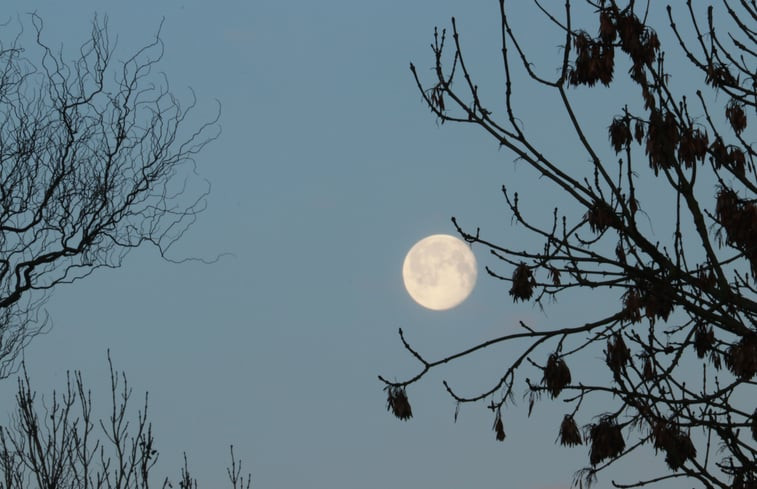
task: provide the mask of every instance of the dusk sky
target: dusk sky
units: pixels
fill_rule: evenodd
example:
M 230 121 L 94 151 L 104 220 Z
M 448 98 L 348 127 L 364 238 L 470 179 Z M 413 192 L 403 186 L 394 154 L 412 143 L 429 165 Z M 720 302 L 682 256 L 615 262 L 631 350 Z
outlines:
M 187 122 L 187 130 L 213 117 L 219 101 L 221 135 L 197 157 L 198 173 L 212 185 L 206 208 L 171 256 L 209 258 L 228 252 L 216 264 L 168 264 L 149 246 L 130 253 L 121 269 L 97 271 L 85 280 L 57 288 L 46 306 L 53 323 L 50 333 L 34 338 L 25 353 L 33 386 L 43 395 L 65 386 L 66 370 L 81 370 L 93 391 L 96 414 L 108 415 L 107 352 L 109 348 L 116 368 L 125 371 L 134 390 L 133 417 L 146 390 L 150 392 L 150 409 L 160 460 L 153 474 L 177 480 L 183 451 L 201 488 L 224 488 L 230 443 L 252 476 L 254 489 L 348 489 L 496 487 L 526 489 L 568 488 L 574 471 L 588 463 L 587 447 L 561 448 L 554 443 L 565 406 L 559 401 L 542 400 L 528 419 L 524 399 L 503 414 L 507 440 L 496 442 L 486 404 L 463 406 L 455 424 L 455 404 L 440 384 L 444 378 L 471 395 L 496 383 L 517 345 L 496 348 L 434 373 L 407 390 L 415 417 L 404 423 L 388 413 L 379 374 L 398 381 L 416 374 L 419 366 L 403 348 L 396 331 L 400 326 L 423 353 L 434 358 L 518 328 L 519 319 L 536 328 L 554 323 L 579 324 L 614 306 L 585 295 L 566 299 L 543 312 L 529 304 L 512 304 L 507 285 L 487 276 L 483 266 L 499 266 L 484 249 L 473 248 L 480 268 L 477 286 L 466 302 L 448 311 L 425 310 L 410 299 L 401 281 L 402 260 L 412 245 L 429 234 L 456 233 L 449 217 L 512 248 L 542 246 L 512 222 L 500 189 L 504 183 L 521 194 L 525 208 L 548 220 L 555 205 L 570 206 L 558 192 L 476 127 L 438 123 L 423 102 L 409 70 L 410 61 L 431 81 L 433 27 L 446 27 L 455 15 L 472 68 L 493 111 L 500 111 L 503 92 L 497 2 L 301 0 L 73 2 L 13 0 L 5 3 L 3 41 L 32 26 L 27 12 L 36 11 L 45 23 L 43 39 L 72 59 L 88 36 L 93 14 L 107 15 L 118 61 L 152 40 L 161 22 L 165 54 L 157 69 L 165 74 L 175 95 L 188 102 L 194 89 L 199 104 Z M 516 99 L 520 117 L 546 152 L 586 171 L 587 159 L 564 129 L 564 113 L 553 113 L 557 98 L 534 89 L 521 76 Z M 529 2 L 509 1 L 516 26 L 545 76 L 555 76 L 561 60 L 560 37 Z M 594 141 L 611 158 L 606 127 L 625 102 L 608 90 L 572 90 Z M 602 488 L 613 478 L 633 482 L 640 468 L 662 472 L 662 461 L 632 458 L 623 470 L 599 476 Z M 4 419 L 10 413 L 16 384 L 13 378 L 0 382 Z M 671 65 L 675 66 L 678 46 L 667 43 Z M 593 32 L 594 18 L 583 23 Z M 668 20 L 655 24 L 663 32 Z M 558 14 L 564 2 L 553 2 Z

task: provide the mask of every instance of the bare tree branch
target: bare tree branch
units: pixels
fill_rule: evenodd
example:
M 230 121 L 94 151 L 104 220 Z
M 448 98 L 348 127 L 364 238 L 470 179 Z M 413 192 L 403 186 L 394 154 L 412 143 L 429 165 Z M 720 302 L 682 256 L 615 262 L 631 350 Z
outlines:
M 578 218 L 560 214 L 558 206 L 546 225 L 522 213 L 518 193 L 502 191 L 515 223 L 544 241 L 541 249 L 517 250 L 486 237 L 479 227 L 470 233 L 453 218 L 454 227 L 467 242 L 488 249 L 498 266 L 486 266 L 489 275 L 510 285 L 510 296 L 542 306 L 545 298 L 553 299 L 570 289 L 617 300 L 613 312 L 586 318 L 584 324 L 537 329 L 523 324 L 524 330 L 461 348 L 438 359 L 424 357 L 399 331 L 404 348 L 422 364 L 420 372 L 401 382 L 379 377 L 387 390 L 391 407 L 401 394 L 403 410 L 392 410 L 404 420 L 412 415 L 407 390 L 433 369 L 503 344 L 516 342 L 522 348 L 491 387 L 473 395 L 461 395 L 444 380 L 446 391 L 459 404 L 485 401 L 495 415 L 495 438 L 504 440 L 505 403 L 522 378 L 530 391 L 529 410 L 544 393 L 571 406 L 560 423 L 558 441 L 565 446 L 588 444 L 589 466 L 576 472 L 575 484 L 594 484 L 599 473 L 634 451 L 651 448 L 664 459 L 670 472 L 628 484 L 612 481 L 616 487 L 639 487 L 679 477 L 696 480 L 706 488 L 757 488 L 757 408 L 754 403 L 757 371 L 757 188 L 753 131 L 748 130 L 749 107 L 757 109 L 757 8 L 753 0 L 723 1 L 721 10 L 687 1 L 684 13 L 692 33 L 681 31 L 671 6 L 666 11 L 675 46 L 666 54 L 685 56 L 702 76 L 694 96 L 679 95 L 670 84 L 671 75 L 665 68 L 666 53 L 653 25 L 653 2 L 583 1 L 591 16 L 577 14 L 580 9 L 567 0 L 561 13 L 552 11 L 553 5 L 535 0 L 533 6 L 545 15 L 545 25 L 566 36 L 556 81 L 542 77 L 526 50 L 527 42 L 514 33 L 507 2 L 499 0 L 505 98 L 499 115 L 483 100 L 469 67 L 454 17 L 451 21 L 453 45 L 445 45 L 446 32 L 434 30 L 434 79 L 426 82 L 411 64 L 412 74 L 427 106 L 441 122 L 474 124 L 528 165 L 585 213 Z M 512 80 L 520 68 L 535 86 L 555 92 L 568 127 L 591 166 L 582 168 L 547 156 L 519 120 Z M 584 108 L 575 102 L 574 92 L 590 90 L 612 90 L 623 77 L 639 90 L 639 102 L 626 88 L 616 89 L 618 114 L 609 121 L 607 136 L 616 159 L 608 159 L 583 118 Z M 667 190 L 674 205 L 668 209 L 644 209 L 637 190 L 653 181 Z M 600 352 L 607 383 L 578 379 L 568 366 L 574 361 L 594 362 Z M 636 218 L 642 212 L 650 223 L 673 223 L 669 237 L 661 241 L 642 230 Z M 574 419 L 582 415 L 588 418 L 582 435 Z M 631 68 L 625 74 L 616 69 L 621 61 Z
M 120 64 L 113 61 L 114 45 L 110 38 L 106 19 L 93 19 L 91 33 L 70 62 L 62 50 L 53 50 L 44 40 L 42 18 L 31 13 L 33 32 L 31 44 L 23 48 L 21 34 L 9 44 L 0 45 L 0 378 L 9 375 L 17 365 L 16 358 L 26 343 L 50 323 L 41 308 L 55 286 L 84 278 L 97 269 L 119 267 L 130 249 L 150 243 L 168 261 L 180 261 L 169 254 L 172 246 L 181 238 L 204 208 L 210 184 L 198 176 L 193 158 L 218 135 L 218 115 L 190 129 L 187 125 L 196 103 L 194 96 L 185 105 L 170 91 L 166 77 L 153 73 L 164 52 L 159 28 L 154 39 Z

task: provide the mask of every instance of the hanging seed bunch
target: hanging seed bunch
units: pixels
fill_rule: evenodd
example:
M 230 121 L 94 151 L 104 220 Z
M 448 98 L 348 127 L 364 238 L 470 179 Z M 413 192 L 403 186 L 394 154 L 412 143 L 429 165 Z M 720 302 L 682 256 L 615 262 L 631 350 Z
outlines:
M 757 209 L 753 203 L 739 198 L 736 192 L 731 189 L 725 187 L 721 187 L 717 195 L 716 210 L 716 214 L 727 235 L 727 243 L 735 245 L 747 249 L 753 248 L 757 241 Z
M 643 81 L 643 69 L 655 61 L 660 47 L 659 41 L 655 32 L 640 21 L 636 15 L 631 12 L 620 13 L 610 8 L 600 9 L 598 36 L 593 38 L 583 31 L 576 33 L 573 43 L 576 54 L 574 66 L 569 75 L 569 83 L 574 86 L 581 85 L 594 86 L 598 81 L 608 87 L 613 78 L 615 40 L 620 37 L 620 48 L 630 56 L 633 65 L 631 71 L 632 78 L 638 81 Z
M 501 413 L 498 411 L 494 421 L 493 429 L 495 432 L 496 440 L 500 441 L 504 441 L 506 437 L 505 430 L 504 432 L 504 427 L 501 416 Z
M 552 398 L 557 397 L 564 387 L 568 385 L 571 381 L 571 373 L 564 360 L 554 353 L 549 356 L 549 358 L 543 372 L 542 384 L 546 386 Z
M 533 290 L 536 284 L 536 282 L 530 269 L 525 263 L 520 263 L 515 270 L 512 277 L 512 286 L 509 292 L 515 302 L 519 300 L 525 301 L 531 298 L 533 294 Z
M 717 170 L 724 167 L 736 174 L 743 177 L 745 174 L 746 159 L 743 151 L 738 147 L 731 145 L 726 146 L 718 136 L 709 149 L 711 156 L 711 160 Z
M 652 323 L 657 319 L 667 320 L 674 307 L 673 296 L 673 290 L 669 281 L 662 278 L 651 282 L 644 283 L 643 299 L 643 303 L 645 311 L 645 315 Z
M 717 194 L 716 215 L 726 234 L 728 244 L 742 251 L 749 260 L 752 267 L 752 276 L 757 278 L 757 206 L 753 203 L 739 198 L 736 192 L 726 187 L 721 187 Z
M 615 117 L 609 128 L 609 137 L 614 150 L 615 150 L 616 154 L 625 149 L 628 149 L 632 140 L 632 136 L 629 121 L 623 117 Z
M 641 321 L 641 309 L 643 305 L 642 297 L 636 288 L 630 288 L 623 294 L 624 314 L 626 319 L 633 323 L 637 323 Z
M 747 126 L 747 120 L 746 115 L 743 109 L 743 105 L 733 98 L 726 107 L 725 115 L 737 135 L 741 133 Z
M 585 217 L 589 223 L 590 227 L 594 232 L 601 233 L 609 227 L 617 226 L 618 219 L 612 208 L 605 201 L 595 201 L 591 208 L 586 213 Z
M 665 452 L 666 456 L 665 460 L 669 468 L 673 470 L 677 470 L 681 468 L 687 459 L 693 459 L 696 455 L 696 450 L 688 434 L 685 433 L 675 427 L 671 422 L 664 420 L 658 420 L 654 426 L 652 432 L 655 451 L 661 450 Z
M 716 346 L 716 340 L 712 326 L 708 327 L 701 323 L 696 326 L 694 337 L 694 348 L 697 354 L 698 358 L 704 358 L 709 352 L 709 359 L 712 365 L 719 370 L 721 367 L 721 355 Z
M 639 71 L 642 67 L 652 64 L 657 58 L 657 53 L 660 47 L 659 39 L 654 31 L 648 27 L 644 25 L 634 13 L 629 11 L 624 13 L 619 14 L 613 19 L 621 42 L 621 49 L 630 56 L 635 69 Z M 606 12 L 612 14 L 612 10 L 607 9 Z
M 694 347 L 697 353 L 698 358 L 703 358 L 707 353 L 713 349 L 715 342 L 714 332 L 712 327 L 707 328 L 705 325 L 700 323 L 696 328 L 694 339 Z
M 656 280 L 654 282 L 646 281 L 635 287 L 628 289 L 624 294 L 622 298 L 624 307 L 625 318 L 633 323 L 637 323 L 642 320 L 641 309 L 644 308 L 644 316 L 653 323 L 657 319 L 667 320 L 674 308 L 674 290 L 669 281 L 663 277 Z
M 757 372 L 757 334 L 749 334 L 741 339 L 739 342 L 731 346 L 726 353 L 725 358 L 725 363 L 728 369 L 738 377 L 743 380 L 750 380 Z
M 559 441 L 562 446 L 572 446 L 581 445 L 583 442 L 577 425 L 572 415 L 566 414 L 560 426 L 559 433 Z
M 736 79 L 730 72 L 727 66 L 721 63 L 712 63 L 707 69 L 705 82 L 716 88 L 719 88 L 725 86 L 737 86 L 738 84 Z
M 548 273 L 549 277 L 552 281 L 553 285 L 558 286 L 561 284 L 560 274 L 559 270 L 551 266 L 548 266 Z
M 693 167 L 697 160 L 703 162 L 709 146 L 707 134 L 698 129 L 694 129 L 690 127 L 687 127 L 682 130 L 678 148 L 678 159 L 688 168 Z
M 590 462 L 592 466 L 595 466 L 603 460 L 616 457 L 622 453 L 625 447 L 620 426 L 610 417 L 604 417 L 596 424 L 590 425 L 589 438 L 591 440 L 590 453 Z
M 409 420 L 412 416 L 412 410 L 410 405 L 404 387 L 388 386 L 384 388 L 387 392 L 387 410 L 392 412 L 399 420 Z
M 650 167 L 654 170 L 655 175 L 659 175 L 659 171 L 671 168 L 676 163 L 676 147 L 680 140 L 679 128 L 674 114 L 668 110 L 663 112 L 652 108 L 649 118 L 645 149 L 646 154 L 648 155 Z
M 609 86 L 613 78 L 614 64 L 614 47 L 611 43 L 593 39 L 585 32 L 579 32 L 576 36 L 573 42 L 577 55 L 574 64 L 574 68 L 570 71 L 569 78 L 569 83 L 574 86 L 581 85 L 594 86 L 597 82 L 601 82 L 604 86 Z
M 612 12 L 608 9 L 604 9 L 600 10 L 599 19 L 599 39 L 604 43 L 610 43 L 614 42 L 617 36 L 617 28 L 613 20 Z
M 757 440 L 757 409 L 756 407 L 751 417 L 751 421 L 750 425 L 752 437 L 756 442 Z
M 606 354 L 606 362 L 616 377 L 618 376 L 627 363 L 631 358 L 631 353 L 628 347 L 626 346 L 620 333 L 615 333 L 612 338 L 608 339 Z
M 643 140 L 644 136 L 644 127 L 641 121 L 637 121 L 635 125 L 634 132 L 634 138 L 638 144 L 641 144 Z

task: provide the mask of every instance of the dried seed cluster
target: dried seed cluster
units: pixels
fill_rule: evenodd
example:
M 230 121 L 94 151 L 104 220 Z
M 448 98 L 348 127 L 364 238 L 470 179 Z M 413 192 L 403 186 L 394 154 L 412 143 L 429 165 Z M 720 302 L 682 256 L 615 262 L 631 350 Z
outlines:
M 722 167 L 727 168 L 737 175 L 743 177 L 746 170 L 746 157 L 741 149 L 736 146 L 730 145 L 726 146 L 721 138 L 717 137 L 710 147 L 710 153 L 712 162 L 718 169 Z
M 533 294 L 533 290 L 536 284 L 532 271 L 525 263 L 520 263 L 515 270 L 512 277 L 512 285 L 509 294 L 514 298 L 513 300 L 517 302 L 519 300 L 525 301 L 531 298 Z
M 634 13 L 629 11 L 615 14 L 609 9 L 604 12 L 610 15 L 610 26 L 614 20 L 621 43 L 621 49 L 630 56 L 634 67 L 632 69 L 640 70 L 644 66 L 651 64 L 656 60 L 660 45 L 659 40 L 654 30 L 644 25 Z M 602 19 L 600 16 L 600 28 L 602 25 Z
M 598 81 L 607 87 L 612 82 L 614 70 L 615 40 L 620 37 L 620 48 L 630 56 L 633 64 L 631 71 L 633 79 L 639 79 L 644 67 L 656 60 L 660 45 L 656 33 L 641 22 L 636 15 L 631 12 L 618 12 L 610 8 L 600 9 L 599 18 L 599 29 L 598 36 L 594 38 L 584 31 L 576 32 L 573 42 L 576 54 L 574 65 L 569 74 L 568 82 L 574 86 L 581 85 L 594 86 Z
M 591 230 L 598 233 L 605 231 L 609 227 L 613 227 L 618 225 L 618 218 L 612 208 L 605 202 L 601 200 L 597 200 L 587 212 L 585 217 L 589 223 Z
M 410 405 L 404 387 L 388 386 L 384 388 L 387 392 L 387 410 L 392 412 L 399 420 L 409 420 L 412 416 L 412 410 Z
M 616 153 L 629 148 L 632 140 L 632 137 L 630 125 L 627 118 L 615 117 L 609 127 L 609 137 L 612 145 Z M 637 131 L 640 130 L 643 132 L 643 130 L 637 123 Z
M 606 362 L 615 376 L 618 376 L 627 363 L 631 358 L 630 350 L 626 345 L 620 333 L 615 333 L 612 338 L 608 339 L 606 354 Z
M 591 441 L 590 452 L 590 461 L 591 465 L 595 466 L 603 460 L 616 457 L 622 453 L 625 447 L 625 443 L 623 439 L 620 426 L 612 419 L 605 417 L 596 424 L 590 425 L 589 436 Z
M 705 355 L 713 349 L 715 342 L 714 332 L 712 327 L 707 328 L 704 324 L 699 324 L 696 328 L 694 339 L 694 347 L 699 358 L 704 358 Z
M 738 135 L 747 127 L 747 120 L 746 115 L 743 109 L 743 104 L 733 99 L 729 103 L 726 108 L 725 114 L 734 131 Z
M 577 425 L 572 415 L 566 414 L 563 419 L 560 426 L 559 435 L 560 444 L 564 446 L 572 446 L 581 445 L 583 442 Z
M 757 374 L 757 334 L 751 334 L 741 338 L 739 342 L 731 346 L 726 353 L 725 358 L 725 363 L 729 370 L 742 380 L 749 380 Z
M 568 385 L 571 381 L 571 373 L 564 360 L 554 353 L 549 356 L 546 366 L 543 370 L 543 377 L 542 382 L 547 388 L 552 398 L 557 397 L 564 387 Z
M 647 281 L 637 286 L 626 291 L 623 296 L 625 318 L 632 323 L 637 323 L 641 321 L 641 310 L 644 309 L 644 314 L 647 319 L 653 322 L 657 319 L 667 320 L 674 307 L 672 294 L 673 292 L 669 283 L 664 280 L 658 280 L 653 283 Z
M 494 421 L 493 429 L 495 432 L 496 440 L 500 441 L 504 441 L 506 437 L 505 431 L 504 430 L 504 426 L 501 418 L 501 414 L 498 412 L 495 418 L 495 423 Z
M 649 118 L 647 134 L 646 138 L 645 151 L 649 159 L 650 166 L 658 176 L 660 169 L 668 169 L 675 165 L 676 148 L 680 140 L 679 128 L 675 115 L 669 111 L 663 111 L 652 109 Z
M 608 87 L 613 78 L 614 64 L 614 47 L 611 43 L 592 39 L 586 32 L 579 32 L 573 42 L 577 55 L 574 66 L 569 75 L 569 81 L 571 85 L 583 85 L 594 86 L 598 81 Z
M 708 152 L 716 168 L 724 167 L 743 177 L 745 175 L 746 157 L 742 149 L 733 145 L 725 145 L 719 136 L 711 145 L 707 133 L 699 128 L 680 124 L 673 112 L 658 110 L 651 106 L 646 132 L 642 121 L 636 121 L 632 137 L 631 128 L 631 120 L 627 117 L 615 117 L 609 126 L 608 133 L 611 144 L 616 153 L 628 149 L 634 139 L 640 144 L 645 140 L 645 151 L 649 159 L 649 164 L 657 176 L 660 170 L 672 168 L 678 160 L 687 168 L 693 167 L 696 162 L 703 163 Z M 731 100 L 726 110 L 726 116 L 737 134 L 743 131 L 747 123 L 746 116 L 740 103 Z
M 684 163 L 685 167 L 689 168 L 693 167 L 697 160 L 701 163 L 707 154 L 709 143 L 708 137 L 706 133 L 697 128 L 686 127 L 681 130 L 680 139 L 678 145 L 678 159 Z
M 734 190 L 721 186 L 716 199 L 716 215 L 726 234 L 726 240 L 728 244 L 742 251 L 750 263 L 753 277 L 757 277 L 757 206 L 752 202 L 740 199 Z
M 716 88 L 719 88 L 725 86 L 737 86 L 737 79 L 731 74 L 727 66 L 721 63 L 712 63 L 707 69 L 705 82 Z
M 652 430 L 652 434 L 655 450 L 663 450 L 666 454 L 665 460 L 670 469 L 677 470 L 682 467 L 687 459 L 693 459 L 696 455 L 696 450 L 688 434 L 685 433 L 675 427 L 671 422 L 664 420 L 660 420 L 654 426 Z

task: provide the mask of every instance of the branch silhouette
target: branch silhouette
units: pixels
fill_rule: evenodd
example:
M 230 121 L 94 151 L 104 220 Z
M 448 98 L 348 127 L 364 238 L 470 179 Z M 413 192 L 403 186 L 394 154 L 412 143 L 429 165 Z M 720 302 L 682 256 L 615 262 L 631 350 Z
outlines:
M 86 386 L 80 371 L 68 372 L 64 392 L 53 391 L 50 403 L 40 402 L 32 389 L 26 366 L 22 364 L 22 373 L 18 379 L 15 412 L 9 424 L 0 425 L 0 483 L 4 489 L 49 488 L 63 487 L 84 488 L 118 487 L 148 489 L 156 478 L 151 475 L 159 456 L 148 413 L 148 393 L 134 420 L 130 418 L 130 402 L 132 390 L 124 373 L 115 371 L 108 351 L 111 397 L 110 413 L 107 418 L 95 421 L 91 391 Z M 242 477 L 242 462 L 236 459 L 231 446 L 231 467 L 226 469 L 232 489 L 251 489 L 251 476 Z M 199 485 L 189 472 L 186 452 L 177 485 L 183 489 L 196 489 Z M 164 489 L 174 487 L 170 479 L 166 476 L 159 487 Z
M 164 52 L 159 27 L 153 40 L 119 63 L 114 62 L 114 43 L 110 38 L 107 19 L 94 18 L 88 39 L 79 47 L 75 59 L 68 61 L 62 49 L 54 50 L 44 40 L 42 18 L 31 13 L 32 37 L 25 46 L 23 31 L 9 44 L 0 44 L 0 379 L 9 376 L 18 365 L 17 357 L 27 343 L 51 324 L 42 307 L 54 287 L 85 278 L 99 268 L 117 268 L 131 249 L 150 244 L 168 261 L 183 261 L 168 254 L 205 207 L 210 184 L 197 175 L 194 157 L 219 134 L 218 113 L 210 120 L 188 127 L 196 101 L 193 95 L 185 105 L 169 89 L 167 78 L 155 72 Z
M 502 194 L 514 223 L 543 241 L 541 248 L 519 251 L 486 236 L 479 226 L 471 233 L 453 217 L 452 224 L 465 241 L 488 250 L 495 265 L 485 267 L 489 275 L 507 285 L 513 301 L 530 302 L 543 308 L 566 291 L 614 301 L 614 312 L 593 316 L 590 308 L 580 325 L 538 328 L 520 322 L 524 331 L 494 338 L 430 360 L 399 331 L 403 347 L 421 363 L 421 371 L 400 382 L 378 376 L 388 393 L 388 408 L 404 420 L 412 416 L 407 390 L 433 369 L 505 344 L 523 345 L 491 387 L 475 395 L 462 395 L 445 380 L 442 385 L 458 404 L 484 402 L 494 413 L 495 439 L 505 440 L 504 422 L 515 385 L 526 382 L 530 407 L 545 394 L 570 406 L 559 424 L 557 441 L 564 446 L 588 446 L 588 465 L 575 473 L 574 484 L 595 484 L 599 473 L 638 450 L 650 450 L 662 457 L 669 472 L 630 483 L 611 481 L 615 487 L 639 487 L 681 477 L 696 480 L 704 487 L 757 488 L 757 409 L 754 402 L 757 370 L 757 187 L 748 113 L 757 113 L 755 2 L 723 0 L 723 11 L 687 0 L 682 11 L 691 29 L 682 30 L 670 5 L 666 11 L 671 44 L 665 51 L 653 23 L 666 17 L 652 14 L 649 2 L 603 0 L 565 3 L 560 8 L 534 0 L 532 6 L 544 15 L 544 24 L 563 39 L 555 77 L 541 76 L 505 0 L 499 0 L 499 17 L 504 95 L 499 111 L 486 102 L 469 66 L 456 20 L 451 20 L 451 43 L 446 29 L 435 29 L 432 45 L 434 68 L 431 81 L 422 79 L 414 64 L 409 67 L 426 106 L 443 123 L 473 125 L 491 136 L 495 143 L 532 168 L 580 214 L 562 213 L 556 204 L 549 220 L 542 222 L 522 210 L 520 194 L 502 186 Z M 588 166 L 578 166 L 561 154 L 554 158 L 539 148 L 540 128 L 528 127 L 516 114 L 526 101 L 516 95 L 513 79 L 524 74 L 532 85 L 557 94 L 555 108 L 565 114 L 565 129 L 588 159 Z M 579 102 L 586 93 L 614 93 L 618 111 L 599 138 L 589 128 L 590 109 Z M 666 61 L 677 55 L 689 61 L 700 77 L 688 97 L 672 84 Z M 601 359 L 594 373 L 604 371 L 606 383 L 582 380 L 569 368 L 572 363 L 596 364 L 598 351 Z M 666 193 L 675 204 L 665 208 L 639 197 L 647 185 Z M 662 240 L 645 231 L 645 223 L 666 229 Z M 407 407 L 399 412 L 394 408 L 400 396 Z M 591 419 L 579 430 L 577 418 Z

